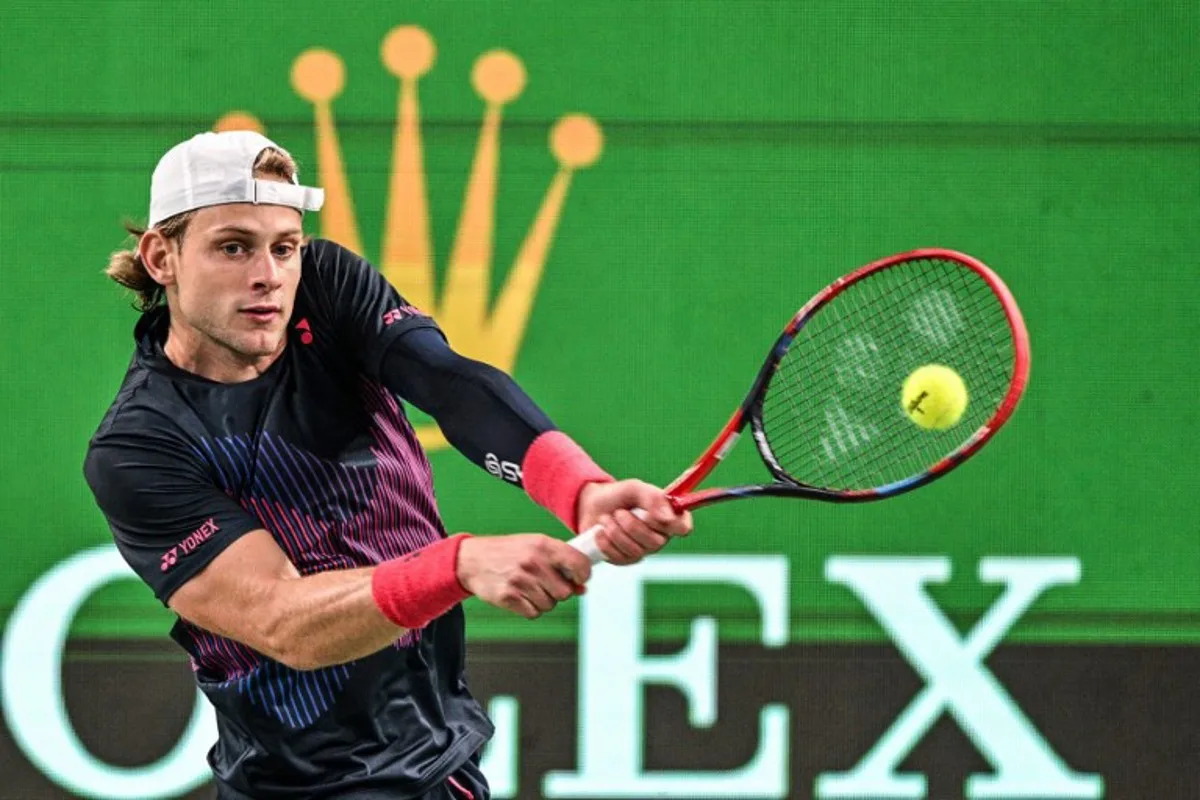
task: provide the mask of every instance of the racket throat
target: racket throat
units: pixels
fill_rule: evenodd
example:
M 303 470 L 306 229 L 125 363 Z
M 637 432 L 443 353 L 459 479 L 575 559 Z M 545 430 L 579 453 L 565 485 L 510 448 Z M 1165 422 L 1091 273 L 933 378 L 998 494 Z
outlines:
M 732 449 L 740 437 L 744 421 L 744 417 L 740 409 L 730 420 L 697 461 L 666 488 L 667 495 L 679 495 L 692 492 L 712 471 L 716 466 Z
M 722 460 L 732 449 L 737 443 L 741 435 L 741 431 L 734 431 L 725 442 L 721 444 L 714 454 L 714 458 L 718 461 Z

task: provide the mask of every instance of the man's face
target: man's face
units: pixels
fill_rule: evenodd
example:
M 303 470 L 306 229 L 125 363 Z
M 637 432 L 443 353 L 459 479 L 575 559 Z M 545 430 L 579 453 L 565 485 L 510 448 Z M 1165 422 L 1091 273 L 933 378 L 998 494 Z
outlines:
M 273 205 L 231 204 L 200 209 L 189 223 L 180 248 L 176 251 L 174 277 L 176 292 L 173 325 L 182 324 L 192 328 L 201 342 L 207 340 L 225 349 L 240 360 L 249 361 L 277 354 L 283 347 L 301 273 L 300 247 L 303 235 L 297 210 Z

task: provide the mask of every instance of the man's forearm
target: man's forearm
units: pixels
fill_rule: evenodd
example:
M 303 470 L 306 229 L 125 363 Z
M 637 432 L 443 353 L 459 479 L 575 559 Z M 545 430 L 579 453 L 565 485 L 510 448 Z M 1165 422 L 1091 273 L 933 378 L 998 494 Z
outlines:
M 435 419 L 450 443 L 473 462 L 505 480 L 520 485 L 522 480 L 518 467 L 532 442 L 545 432 L 554 430 L 554 423 L 509 376 L 490 365 L 463 357 L 452 350 L 435 329 L 419 329 L 410 332 L 394 343 L 383 360 L 381 379 L 386 386 Z
M 396 640 L 404 631 L 385 616 L 374 599 L 372 588 L 373 567 L 349 570 L 335 570 L 280 581 L 275 591 L 264 636 L 272 658 L 295 669 L 308 670 L 345 663 L 377 652 Z
M 276 588 L 268 617 L 272 621 L 266 638 L 279 661 L 298 669 L 311 669 L 343 663 L 375 653 L 395 641 L 406 630 L 419 629 L 451 609 L 469 595 L 458 580 L 457 553 L 466 536 L 462 535 L 438 541 L 408 555 L 369 568 L 338 570 L 282 580 Z

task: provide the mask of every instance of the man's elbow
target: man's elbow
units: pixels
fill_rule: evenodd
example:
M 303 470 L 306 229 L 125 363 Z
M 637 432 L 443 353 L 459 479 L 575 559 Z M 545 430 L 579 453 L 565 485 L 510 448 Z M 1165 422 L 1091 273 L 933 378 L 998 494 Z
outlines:
M 310 671 L 333 665 L 339 662 L 321 659 L 313 650 L 298 643 L 281 642 L 273 644 L 272 651 L 264 654 L 273 660 L 296 671 Z
M 270 614 L 260 630 L 258 648 L 263 655 L 294 670 L 309 671 L 336 664 L 338 660 L 329 660 L 329 654 L 323 654 L 312 636 L 306 635 L 284 615 Z
M 284 619 L 264 627 L 260 635 L 261 647 L 257 648 L 264 655 L 285 666 L 298 671 L 310 671 L 343 664 L 367 654 L 363 652 L 350 652 L 345 644 L 336 637 L 327 637 L 301 627 Z

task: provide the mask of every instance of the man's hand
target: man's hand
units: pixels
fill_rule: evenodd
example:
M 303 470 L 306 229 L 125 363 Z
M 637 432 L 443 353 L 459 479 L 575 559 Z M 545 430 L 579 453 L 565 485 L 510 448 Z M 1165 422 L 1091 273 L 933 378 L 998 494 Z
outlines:
M 626 480 L 610 483 L 588 483 L 581 490 L 577 504 L 579 531 L 584 531 L 596 524 L 603 524 L 604 530 L 596 536 L 597 545 L 610 563 L 621 565 L 632 564 L 665 546 L 671 536 L 685 536 L 692 531 L 692 520 L 690 512 L 679 513 L 674 509 L 663 490 L 639 480 Z M 648 513 L 648 520 L 644 523 L 630 512 L 639 507 Z
M 467 538 L 463 541 L 458 552 L 457 575 L 462 587 L 491 605 L 534 619 L 554 608 L 557 603 L 584 591 L 583 586 L 591 576 L 591 564 L 588 558 L 563 541 L 539 534 L 516 534 L 503 536 Z

